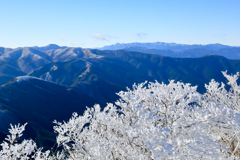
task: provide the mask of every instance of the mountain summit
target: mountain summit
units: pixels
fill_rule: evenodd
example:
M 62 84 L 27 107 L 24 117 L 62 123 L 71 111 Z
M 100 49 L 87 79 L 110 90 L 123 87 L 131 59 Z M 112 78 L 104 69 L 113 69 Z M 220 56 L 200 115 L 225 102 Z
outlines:
M 67 48 L 67 46 L 59 46 L 55 44 L 48 44 L 50 45 L 40 47 L 36 46 L 35 46 L 31 48 L 37 49 L 43 51 L 51 50 L 62 49 Z

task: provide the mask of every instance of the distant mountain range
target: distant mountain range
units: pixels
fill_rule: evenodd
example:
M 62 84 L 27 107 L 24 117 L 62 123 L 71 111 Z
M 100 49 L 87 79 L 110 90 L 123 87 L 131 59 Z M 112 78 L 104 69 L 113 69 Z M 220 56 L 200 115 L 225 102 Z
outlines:
M 180 58 L 196 58 L 201 57 L 207 55 L 218 55 L 223 56 L 229 59 L 240 59 L 240 47 L 230 47 L 218 49 L 211 49 L 201 48 L 197 48 L 182 50 L 172 50 L 166 49 L 168 50 L 151 49 L 139 47 L 127 47 L 129 48 L 124 48 L 124 50 L 140 52 L 146 53 L 155 54 L 163 56 L 173 57 Z
M 140 52 L 154 54 L 156 54 L 164 56 L 182 58 L 195 58 L 200 57 L 211 54 L 220 55 L 225 57 L 229 59 L 240 59 L 240 47 L 235 46 L 230 46 L 219 44 L 215 44 L 201 45 L 197 44 L 191 45 L 184 44 L 168 43 L 160 42 L 157 42 L 153 43 L 118 43 L 111 45 L 102 47 L 96 49 L 103 50 L 124 50 Z
M 156 81 L 167 83 L 169 79 L 197 85 L 200 92 L 204 92 L 204 83 L 208 83 L 212 79 L 225 82 L 226 81 L 221 72 L 226 70 L 230 73 L 235 73 L 240 71 L 240 60 L 231 60 L 215 54 L 218 53 L 232 55 L 237 57 L 239 53 L 239 47 L 230 47 L 211 50 L 212 49 L 189 49 L 180 51 L 166 50 L 161 50 L 161 54 L 157 53 L 151 54 L 146 53 L 147 51 L 151 52 L 160 51 L 157 49 L 151 49 L 141 48 L 137 51 L 133 51 L 138 47 L 130 47 L 124 50 L 106 50 L 88 49 L 68 47 L 61 47 L 54 45 L 50 45 L 49 50 L 40 49 L 35 47 L 27 47 L 14 49 L 4 48 L 0 48 L 0 142 L 4 137 L 8 131 L 9 123 L 23 123 L 28 122 L 27 132 L 26 137 L 36 138 L 38 145 L 52 147 L 55 136 L 52 132 L 52 121 L 55 119 L 59 121 L 66 120 L 70 118 L 72 112 L 76 112 L 82 114 L 86 106 L 91 107 L 97 103 L 104 107 L 107 102 L 114 102 L 119 98 L 115 93 L 130 87 L 135 83 L 140 83 L 146 81 Z M 167 57 L 168 53 L 181 55 L 182 54 L 190 56 L 194 54 L 200 58 L 175 58 L 178 56 Z M 139 51 L 144 49 L 147 50 L 144 54 Z M 207 55 L 202 54 L 204 51 Z M 210 54 L 214 52 L 214 55 Z
M 190 45 L 186 44 L 168 43 L 161 42 L 147 43 L 140 43 L 137 42 L 133 43 L 117 43 L 112 45 L 106 46 L 100 48 L 96 48 L 96 49 L 103 50 L 118 50 L 125 49 L 131 47 L 137 47 L 150 49 L 165 50 L 175 50 L 180 51 L 185 50 L 198 48 L 201 49 L 211 49 L 216 50 L 226 48 L 230 48 L 231 46 L 224 45 L 216 43 L 217 44 L 209 44 L 205 45 L 197 44 Z

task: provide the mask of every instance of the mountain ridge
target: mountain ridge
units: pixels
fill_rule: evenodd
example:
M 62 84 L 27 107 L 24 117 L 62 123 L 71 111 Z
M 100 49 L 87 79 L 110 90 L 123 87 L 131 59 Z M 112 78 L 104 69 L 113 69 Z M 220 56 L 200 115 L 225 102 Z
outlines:
M 46 51 L 39 50 L 33 47 L 25 47 L 14 49 L 4 48 L 0 48 L 0 85 L 8 81 L 17 76 L 21 76 L 25 74 L 29 74 L 32 71 L 43 66 L 43 65 L 48 64 L 53 62 L 68 61 L 74 59 L 85 59 L 94 58 L 113 57 L 118 57 L 114 52 L 106 50 L 101 50 L 84 48 L 76 47 L 69 47 L 63 46 L 62 48 L 57 45 L 51 44 L 42 48 L 53 47 L 58 48 L 56 49 L 44 50 Z M 151 49 L 140 47 L 130 47 L 123 49 L 134 53 L 139 52 L 143 53 L 174 57 L 186 58 L 193 57 L 191 58 L 200 57 L 210 54 L 215 54 L 223 56 L 230 59 L 240 59 L 240 47 L 231 47 L 219 49 L 212 49 L 200 48 L 190 49 L 179 51 L 170 50 L 170 49 L 165 50 Z M 165 45 L 169 45 L 166 43 L 157 42 L 153 44 Z M 171 46 L 176 46 L 179 44 L 172 43 Z M 217 44 L 218 48 L 225 45 Z M 117 53 L 122 51 L 114 50 Z M 140 42 L 136 44 L 141 44 Z M 187 46 L 186 44 L 182 46 Z

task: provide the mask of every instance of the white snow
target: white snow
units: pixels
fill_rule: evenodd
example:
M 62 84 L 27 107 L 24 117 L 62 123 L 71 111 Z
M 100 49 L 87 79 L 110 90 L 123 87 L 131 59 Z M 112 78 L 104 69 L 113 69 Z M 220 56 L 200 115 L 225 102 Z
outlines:
M 32 57 L 32 61 L 37 61 L 43 59 L 42 57 L 36 54 L 35 53 Z
M 7 61 L 11 58 L 7 55 L 2 55 L 1 57 L 0 55 L 0 60 Z
M 55 66 L 51 67 L 50 71 L 55 70 L 59 69 L 58 68 L 58 67 L 54 65 Z
M 88 68 L 80 75 L 77 77 L 83 77 L 84 76 L 89 72 L 90 72 L 91 63 L 90 62 L 86 62 L 86 66 L 84 67 Z
M 24 81 L 28 81 L 30 79 L 34 79 L 43 80 L 36 77 L 28 76 L 18 76 L 20 77 L 16 77 L 16 81 L 19 83 Z
M 52 77 L 48 71 L 45 75 L 45 79 L 43 80 L 47 81 L 51 81 Z

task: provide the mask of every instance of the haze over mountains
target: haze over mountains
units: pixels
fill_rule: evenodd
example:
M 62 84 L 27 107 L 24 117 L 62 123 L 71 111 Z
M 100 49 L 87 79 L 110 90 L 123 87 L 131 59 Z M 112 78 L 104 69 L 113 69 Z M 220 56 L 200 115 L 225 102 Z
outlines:
M 102 47 L 96 49 L 103 50 L 118 50 L 127 48 L 132 47 L 136 47 L 152 49 L 165 50 L 176 50 L 180 51 L 183 50 L 199 48 L 210 49 L 215 49 L 230 48 L 231 46 L 224 45 L 216 43 L 217 44 L 210 44 L 206 45 L 196 44 L 190 45 L 186 44 L 168 43 L 163 42 L 143 43 L 136 42 L 134 43 L 118 43 L 111 45 Z
M 160 42 L 156 42 L 154 43 L 119 43 L 107 46 L 102 47 L 96 49 L 105 50 L 119 50 L 123 49 L 124 50 L 141 52 L 145 53 L 156 54 L 164 56 L 174 57 L 181 58 L 192 58 L 201 57 L 210 54 L 214 54 L 223 56 L 230 59 L 240 59 L 240 47 L 234 46 L 229 46 L 216 43 L 216 44 L 201 45 L 197 44 L 191 45 L 184 44 L 168 43 Z
M 197 85 L 200 92 L 204 92 L 204 83 L 208 83 L 212 79 L 219 81 L 226 81 L 221 72 L 228 69 L 228 73 L 235 73 L 240 71 L 240 60 L 231 60 L 217 54 L 235 57 L 239 57 L 239 47 L 233 47 L 221 45 L 207 45 L 208 48 L 189 48 L 183 45 L 181 50 L 163 50 L 138 47 L 130 47 L 123 50 L 109 50 L 87 49 L 53 45 L 53 44 L 43 47 L 27 47 L 14 49 L 4 48 L 0 48 L 0 117 L 0 140 L 2 140 L 10 123 L 29 123 L 27 130 L 27 136 L 37 140 L 41 146 L 51 146 L 55 138 L 52 132 L 52 121 L 56 119 L 60 121 L 69 119 L 73 111 L 82 114 L 86 106 L 91 107 L 97 103 L 103 107 L 108 102 L 114 102 L 119 98 L 115 93 L 121 90 L 126 90 L 126 86 L 131 87 L 133 83 L 140 83 L 146 81 L 156 81 L 167 83 L 169 79 Z M 175 58 L 188 55 L 197 58 Z M 177 45 L 171 44 L 164 44 L 173 48 Z M 168 57 L 169 53 L 176 56 Z M 151 51 L 154 54 L 147 54 Z M 145 53 L 141 53 L 143 49 Z
M 180 50 L 164 50 L 152 49 L 137 47 L 131 47 L 127 48 L 124 48 L 124 50 L 140 52 L 153 54 L 157 54 L 157 55 L 173 57 L 180 58 L 196 58 L 201 57 L 207 55 L 218 55 L 223 56 L 229 59 L 240 59 L 240 47 L 233 47 L 217 49 L 216 49 L 196 48 L 183 50 L 179 51 Z

